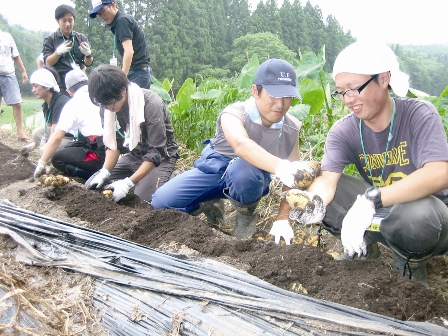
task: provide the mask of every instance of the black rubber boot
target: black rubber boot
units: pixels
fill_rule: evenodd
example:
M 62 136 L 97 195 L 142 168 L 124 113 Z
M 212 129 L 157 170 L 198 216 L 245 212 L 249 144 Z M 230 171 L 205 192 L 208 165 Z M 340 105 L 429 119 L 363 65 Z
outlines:
M 419 259 L 413 258 L 407 258 L 393 248 L 390 250 L 392 250 L 394 257 L 394 261 L 393 265 L 394 269 L 398 271 L 401 275 L 420 283 L 429 289 L 429 285 L 427 281 L 426 265 L 430 259 L 432 255 L 423 257 Z
M 235 207 L 237 212 L 235 222 L 234 228 L 232 232 L 232 235 L 237 238 L 240 239 L 250 238 L 256 231 L 256 224 L 258 219 L 258 215 L 254 213 L 259 202 L 259 200 L 255 202 L 248 204 L 244 204 L 237 201 L 231 198 L 228 194 L 228 189 L 224 190 L 224 195 L 230 200 L 231 204 Z
M 65 170 L 65 174 L 69 175 L 70 176 L 77 176 L 86 179 L 86 180 L 90 178 L 90 177 L 93 173 L 79 168 L 75 166 L 68 164 L 67 163 Z
M 207 219 L 210 223 L 223 226 L 225 225 L 224 210 L 224 199 L 216 199 L 208 201 L 199 203 L 199 208 L 189 214 L 193 216 L 197 216 L 202 213 L 206 214 Z

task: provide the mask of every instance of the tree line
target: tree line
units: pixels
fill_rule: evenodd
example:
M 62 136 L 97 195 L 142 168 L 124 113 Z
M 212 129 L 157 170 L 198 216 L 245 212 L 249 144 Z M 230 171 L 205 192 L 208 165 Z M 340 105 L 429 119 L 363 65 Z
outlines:
M 133 16 L 145 33 L 151 55 L 151 66 L 153 74 L 157 79 L 167 78 L 173 81 L 174 90 L 178 89 L 186 78 L 205 78 L 210 76 L 221 79 L 234 76 L 255 53 L 261 62 L 271 57 L 280 57 L 296 65 L 304 51 L 312 51 L 316 53 L 325 45 L 325 71 L 330 72 L 336 57 L 343 48 L 355 40 L 350 31 L 345 32 L 335 17 L 331 15 L 324 19 L 319 6 L 312 6 L 309 1 L 304 5 L 298 0 L 285 0 L 280 7 L 276 0 L 268 0 L 260 1 L 255 9 L 251 10 L 248 0 L 186 0 L 178 1 L 156 0 L 116 0 L 119 9 Z M 437 96 L 448 84 L 447 76 L 448 52 L 442 51 L 434 52 L 430 63 L 421 50 L 397 45 L 393 47 L 399 57 L 404 71 L 410 74 L 412 87 Z M 95 59 L 93 66 L 109 62 L 113 54 L 120 59 L 114 48 L 113 35 L 100 18 L 91 19 L 88 14 L 91 9 L 91 0 L 72 0 L 76 11 L 75 30 L 86 35 L 90 40 Z M 11 32 L 17 44 L 26 68 L 30 72 L 36 68 L 35 59 L 41 51 L 43 39 L 50 32 L 32 32 L 17 26 L 10 26 L 0 15 L 0 28 Z M 21 88 L 26 95 L 31 90 L 26 85 Z

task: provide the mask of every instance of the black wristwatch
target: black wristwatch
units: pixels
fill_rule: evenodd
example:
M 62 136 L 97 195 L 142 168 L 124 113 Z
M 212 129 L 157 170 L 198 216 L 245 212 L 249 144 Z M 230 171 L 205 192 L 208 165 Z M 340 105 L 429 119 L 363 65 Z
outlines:
M 368 199 L 373 201 L 376 210 L 377 209 L 384 207 L 383 206 L 381 199 L 381 192 L 379 188 L 373 187 L 369 187 L 365 192 L 365 197 Z
M 84 57 L 88 58 L 92 58 L 93 56 L 92 52 L 90 55 Z

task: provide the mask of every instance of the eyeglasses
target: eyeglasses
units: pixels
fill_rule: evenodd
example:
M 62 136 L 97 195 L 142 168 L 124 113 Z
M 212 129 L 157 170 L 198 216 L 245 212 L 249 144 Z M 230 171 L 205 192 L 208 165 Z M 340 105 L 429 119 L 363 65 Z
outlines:
M 357 88 L 351 89 L 349 89 L 343 92 L 338 92 L 336 91 L 331 94 L 332 98 L 336 100 L 341 100 L 343 99 L 345 95 L 349 97 L 354 97 L 358 96 L 361 92 L 372 80 L 378 76 L 378 74 L 375 74 L 366 82 L 362 85 Z
M 110 111 L 114 110 L 115 104 L 119 101 L 123 99 L 122 95 L 119 99 L 114 99 L 113 103 L 103 104 L 96 102 L 94 103 L 95 105 L 108 110 Z M 109 105 L 113 104 L 112 105 L 112 106 Z

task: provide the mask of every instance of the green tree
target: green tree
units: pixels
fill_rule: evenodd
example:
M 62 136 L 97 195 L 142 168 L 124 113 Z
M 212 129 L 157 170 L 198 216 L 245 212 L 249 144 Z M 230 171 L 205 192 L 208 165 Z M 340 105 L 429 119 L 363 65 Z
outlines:
M 279 11 L 280 16 L 282 20 L 282 27 L 281 38 L 285 45 L 291 50 L 295 52 L 302 51 L 311 50 L 310 41 L 308 37 L 308 27 L 300 0 L 294 0 L 293 5 L 288 1 L 283 1 L 283 4 Z
M 320 49 L 327 41 L 327 36 L 325 24 L 324 24 L 321 11 L 318 5 L 313 7 L 308 0 L 304 8 L 304 12 L 307 24 L 309 37 L 310 41 L 310 45 L 313 52 L 317 53 Z
M 234 73 L 238 71 L 255 55 L 259 58 L 260 63 L 270 58 L 278 57 L 288 61 L 294 65 L 296 58 L 296 54 L 287 48 L 283 43 L 278 36 L 268 32 L 262 32 L 264 33 L 248 34 L 235 40 L 233 44 L 232 51 L 227 54 L 226 56 L 229 62 L 227 67 Z

